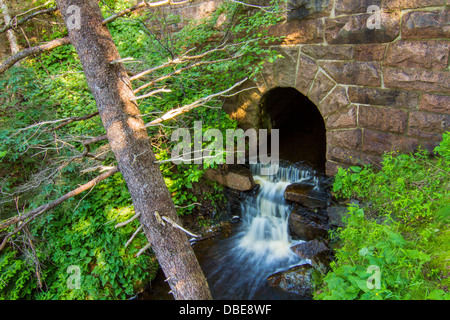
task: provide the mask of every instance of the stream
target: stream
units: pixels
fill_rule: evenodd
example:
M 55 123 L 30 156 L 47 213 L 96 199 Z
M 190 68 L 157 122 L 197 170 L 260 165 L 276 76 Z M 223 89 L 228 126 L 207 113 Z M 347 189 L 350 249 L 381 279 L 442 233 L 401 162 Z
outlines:
M 212 296 L 216 300 L 275 300 L 306 299 L 305 297 L 285 292 L 279 289 L 268 286 L 266 279 L 272 274 L 299 265 L 307 263 L 307 261 L 300 258 L 292 251 L 291 247 L 303 241 L 292 241 L 288 229 L 288 220 L 294 206 L 284 199 L 284 192 L 287 186 L 293 183 L 313 183 L 317 188 L 318 182 L 311 171 L 305 170 L 292 166 L 280 167 L 277 174 L 272 176 L 260 176 L 261 165 L 252 165 L 251 169 L 255 182 L 258 186 L 251 192 L 246 195 L 240 206 L 240 220 L 233 224 L 230 232 L 223 232 L 218 236 L 195 244 L 194 249 L 210 286 Z M 167 293 L 170 289 L 164 281 L 164 276 L 161 271 L 153 283 L 154 287 L 144 299 L 172 299 Z

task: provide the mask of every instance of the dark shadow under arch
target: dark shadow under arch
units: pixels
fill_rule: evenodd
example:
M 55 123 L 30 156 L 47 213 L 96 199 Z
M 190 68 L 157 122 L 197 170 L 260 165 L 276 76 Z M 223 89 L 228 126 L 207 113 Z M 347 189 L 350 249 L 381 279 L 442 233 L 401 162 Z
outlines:
M 294 88 L 288 87 L 278 87 L 267 92 L 263 97 L 261 101 L 261 110 L 262 128 L 280 129 L 280 159 L 286 160 L 294 162 L 301 161 L 305 161 L 318 170 L 324 172 L 326 161 L 326 129 L 324 121 L 317 107 L 309 99 Z

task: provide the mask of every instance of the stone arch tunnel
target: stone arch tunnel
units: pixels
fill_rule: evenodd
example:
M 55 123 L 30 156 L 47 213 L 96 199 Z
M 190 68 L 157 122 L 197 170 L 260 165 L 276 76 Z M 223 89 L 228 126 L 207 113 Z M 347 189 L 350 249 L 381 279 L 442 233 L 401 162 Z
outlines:
M 286 0 L 284 21 L 268 28 L 269 35 L 285 37 L 270 44 L 270 48 L 278 52 L 281 57 L 273 63 L 267 62 L 255 81 L 246 83 L 243 87 L 247 89 L 238 96 L 225 102 L 224 110 L 244 128 L 259 128 L 261 124 L 261 100 L 266 93 L 277 94 L 280 88 L 293 88 L 306 97 L 317 107 L 325 123 L 326 139 L 325 170 L 328 175 L 334 175 L 339 167 L 348 167 L 353 165 L 380 163 L 383 152 L 392 151 L 412 152 L 420 145 L 431 151 L 441 142 L 443 133 L 450 130 L 450 0 Z M 221 0 L 194 0 L 185 5 L 178 7 L 175 11 L 185 18 L 204 16 L 214 11 Z M 376 28 L 367 27 L 374 13 L 367 10 L 372 6 L 378 7 L 380 26 Z M 266 0 L 262 0 L 257 3 L 263 6 Z
M 290 87 L 277 87 L 267 92 L 261 99 L 261 127 L 267 129 L 278 129 L 280 133 L 280 158 L 286 160 L 294 162 L 301 161 L 305 161 L 313 167 L 321 171 L 325 171 L 326 155 L 326 130 L 324 121 L 318 109 L 309 99 L 294 88 Z
M 332 177 L 339 168 L 363 164 L 379 164 L 384 153 L 389 151 L 412 152 L 420 146 L 431 151 L 441 142 L 443 133 L 450 130 L 450 6 L 444 0 L 416 1 L 387 0 L 383 1 L 366 1 L 330 0 L 321 2 L 321 6 L 309 6 L 313 1 L 288 1 L 289 9 L 284 22 L 269 28 L 270 35 L 286 37 L 269 47 L 282 57 L 271 63 L 267 62 L 257 79 L 246 84 L 246 88 L 256 88 L 243 92 L 233 101 L 226 101 L 225 110 L 245 128 L 258 126 L 261 106 L 260 102 L 268 92 L 279 92 L 280 88 L 294 88 L 315 105 L 325 123 L 326 135 L 325 172 Z M 381 10 L 381 29 L 367 29 L 367 22 L 371 15 L 365 12 L 369 4 L 378 4 Z

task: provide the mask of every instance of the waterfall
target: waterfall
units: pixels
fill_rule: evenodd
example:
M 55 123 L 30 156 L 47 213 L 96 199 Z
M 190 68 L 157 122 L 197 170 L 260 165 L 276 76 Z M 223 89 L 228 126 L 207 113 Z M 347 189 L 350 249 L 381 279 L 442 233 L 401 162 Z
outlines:
M 280 167 L 276 175 L 268 176 L 263 176 L 259 175 L 261 171 L 261 165 L 252 165 L 251 169 L 256 184 L 260 186 L 257 195 L 247 197 L 241 205 L 242 216 L 246 229 L 245 234 L 239 244 L 242 249 L 250 251 L 249 254 L 262 255 L 271 261 L 281 259 L 289 258 L 292 254 L 291 248 L 292 244 L 288 231 L 288 222 L 289 216 L 293 209 L 292 205 L 288 204 L 284 197 L 284 192 L 289 185 L 295 182 L 300 183 L 304 181 L 312 181 L 317 187 L 317 181 L 312 172 L 294 167 Z
M 311 170 L 307 170 L 293 166 L 281 165 L 276 175 L 268 176 L 260 176 L 262 165 L 252 165 L 251 169 L 255 182 L 258 186 L 255 192 L 249 193 L 241 204 L 241 221 L 234 235 L 226 239 L 211 249 L 208 260 L 204 266 L 206 276 L 210 284 L 212 294 L 215 299 L 265 299 L 270 289 L 265 284 L 268 276 L 275 272 L 306 262 L 292 252 L 291 247 L 301 241 L 294 242 L 289 236 L 288 221 L 294 206 L 284 199 L 284 192 L 287 186 L 293 183 L 311 183 L 318 187 L 318 182 Z

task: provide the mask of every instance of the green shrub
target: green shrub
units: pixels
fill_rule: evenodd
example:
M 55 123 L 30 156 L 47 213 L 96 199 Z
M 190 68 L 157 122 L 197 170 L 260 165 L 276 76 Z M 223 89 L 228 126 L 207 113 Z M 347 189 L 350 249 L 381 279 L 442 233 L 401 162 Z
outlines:
M 442 142 L 436 149 L 437 157 L 431 157 L 427 152 L 420 150 L 411 155 L 399 154 L 388 154 L 384 156 L 383 167 L 379 172 L 369 166 L 340 169 L 335 178 L 333 190 L 338 198 L 357 198 L 367 205 L 360 207 L 354 205 L 350 206 L 344 220 L 345 226 L 332 234 L 336 242 L 336 260 L 331 264 L 332 269 L 324 278 L 323 286 L 316 292 L 315 299 L 449 299 L 447 269 L 450 254 L 448 225 L 450 212 L 449 199 L 450 181 L 449 150 L 450 136 L 446 133 Z M 372 289 L 366 282 L 372 275 L 370 271 L 373 265 L 381 271 L 379 289 Z

